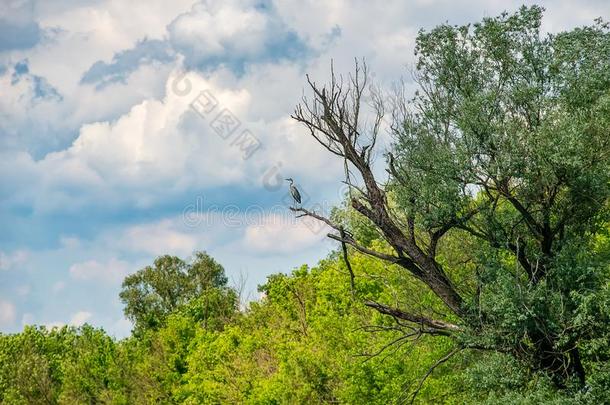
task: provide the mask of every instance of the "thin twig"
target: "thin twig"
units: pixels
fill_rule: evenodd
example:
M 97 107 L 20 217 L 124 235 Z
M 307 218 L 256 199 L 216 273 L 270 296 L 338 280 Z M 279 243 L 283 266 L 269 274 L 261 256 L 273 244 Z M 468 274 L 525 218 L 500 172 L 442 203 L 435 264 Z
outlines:
M 453 356 L 461 350 L 461 348 L 456 348 L 449 353 L 445 356 L 437 361 L 427 372 L 420 381 L 417 387 L 412 396 L 410 404 L 413 404 L 418 394 L 427 378 L 431 375 L 435 368 L 449 360 Z

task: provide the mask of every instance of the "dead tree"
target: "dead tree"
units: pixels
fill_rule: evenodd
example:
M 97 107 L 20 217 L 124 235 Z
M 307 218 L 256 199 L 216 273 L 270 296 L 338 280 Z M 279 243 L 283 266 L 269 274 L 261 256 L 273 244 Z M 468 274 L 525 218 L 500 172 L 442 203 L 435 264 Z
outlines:
M 354 209 L 373 223 L 393 250 L 392 254 L 376 251 L 360 244 L 338 224 L 318 213 L 302 208 L 292 209 L 301 216 L 309 216 L 324 222 L 336 231 L 328 236 L 362 253 L 402 267 L 416 278 L 428 286 L 457 317 L 464 317 L 463 299 L 435 256 L 438 240 L 451 228 L 450 224 L 432 233 L 425 245 L 416 238 L 415 218 L 406 218 L 407 226 L 401 226 L 401 222 L 392 212 L 384 188 L 375 178 L 372 167 L 372 154 L 384 115 L 384 106 L 378 94 L 373 93 L 372 102 L 375 112 L 372 128 L 365 133 L 361 132 L 361 108 L 368 83 L 367 65 L 356 62 L 355 73 L 344 82 L 342 77 L 337 77 L 331 66 L 331 83 L 325 86 L 320 86 L 307 77 L 308 84 L 313 94 L 313 99 L 303 98 L 302 103 L 298 105 L 292 117 L 306 126 L 314 138 L 331 153 L 343 159 L 345 168 L 345 183 L 355 192 L 350 192 L 349 202 Z M 442 320 L 434 319 L 376 302 L 364 302 L 368 306 L 397 319 L 421 325 L 423 331 L 433 334 L 446 334 L 461 329 L 458 325 Z

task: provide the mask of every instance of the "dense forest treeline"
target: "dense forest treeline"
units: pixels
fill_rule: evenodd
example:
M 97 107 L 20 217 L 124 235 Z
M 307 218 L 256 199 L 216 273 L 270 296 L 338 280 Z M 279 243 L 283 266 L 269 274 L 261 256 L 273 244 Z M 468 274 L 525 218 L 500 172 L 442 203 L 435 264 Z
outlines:
M 424 339 L 414 347 L 398 342 L 382 351 L 384 347 L 402 336 L 400 330 L 394 330 L 394 322 L 359 304 L 352 294 L 345 264 L 334 254 L 314 268 L 301 267 L 289 275 L 279 274 L 272 276 L 260 289 L 264 296 L 260 301 L 251 303 L 247 311 L 239 311 L 235 291 L 225 286 L 226 279 L 205 290 L 225 300 L 208 301 L 203 295 L 184 302 L 151 325 L 138 324 L 133 337 L 120 341 L 111 340 L 103 331 L 89 326 L 56 328 L 28 327 L 20 334 L 4 335 L 0 338 L 0 395 L 4 403 L 315 403 L 323 402 L 388 403 L 425 373 L 427 367 L 452 348 L 449 341 Z M 398 294 L 409 300 L 416 299 L 404 290 L 397 292 L 378 276 L 391 271 L 399 281 L 402 274 L 364 256 L 353 257 L 352 265 L 358 273 L 355 284 L 357 296 L 380 299 Z M 460 393 L 461 371 L 472 358 L 469 354 L 462 359 L 435 373 L 428 381 L 421 394 L 421 398 L 438 399 Z M 185 263 L 178 258 L 160 257 L 150 269 L 166 274 L 165 287 L 173 283 L 169 279 Z M 202 260 L 211 262 L 207 256 L 199 254 L 193 263 L 208 275 L 211 268 L 199 266 Z M 150 291 L 157 291 L 156 297 L 170 297 L 158 282 Z M 214 264 L 213 272 L 222 277 L 222 269 Z
M 367 256 L 354 253 L 349 261 L 356 277 L 352 291 L 349 272 L 339 251 L 312 268 L 304 266 L 288 274 L 273 274 L 260 289 L 263 298 L 249 304 L 246 310 L 239 310 L 237 290 L 228 286 L 222 267 L 206 254 L 197 252 L 189 263 L 176 257 L 164 256 L 125 280 L 122 296 L 128 314 L 137 324 L 132 337 L 118 341 L 110 337 L 101 329 L 90 326 L 52 328 L 28 326 L 21 333 L 0 335 L 0 397 L 5 404 L 79 404 L 102 403 L 125 404 L 174 403 L 197 404 L 218 403 L 329 403 L 380 404 L 410 402 L 413 393 L 431 367 L 456 347 L 450 338 L 415 334 L 399 320 L 384 316 L 362 304 L 363 300 L 400 303 L 414 310 L 442 310 L 442 303 L 398 267 L 390 266 Z M 528 370 L 527 365 L 514 359 L 510 354 L 464 350 L 434 370 L 422 385 L 416 401 L 425 403 L 606 403 L 610 376 L 602 363 L 596 365 L 586 391 L 558 391 L 545 374 Z M 448 261 L 459 262 L 465 258 L 464 251 L 474 241 L 455 234 L 444 248 Z M 601 356 L 610 353 L 610 330 L 588 348 Z M 170 297 L 190 289 L 204 291 L 176 304 Z M 587 304 L 608 312 L 610 301 L 610 287 L 604 287 L 605 302 Z M 371 237 L 373 231 L 362 223 L 354 225 L 363 240 Z M 598 239 L 596 248 L 610 253 L 610 237 Z M 377 239 L 369 239 L 369 246 L 387 250 Z M 581 315 L 590 322 L 600 314 Z
M 354 296 L 374 300 L 396 300 L 418 306 L 434 303 L 433 295 L 425 294 L 397 269 L 387 268 L 378 261 L 359 255 L 352 257 L 351 265 L 356 273 L 355 294 L 351 291 L 348 272 L 340 255 L 334 254 L 311 269 L 304 266 L 288 274 L 273 275 L 260 289 L 265 298 L 250 304 L 247 311 L 239 311 L 235 292 L 222 283 L 207 290 L 228 300 L 207 303 L 199 297 L 185 302 L 150 327 L 139 327 L 132 337 L 119 341 L 112 339 L 102 330 L 90 326 L 47 329 L 29 325 L 22 333 L 0 336 L 0 398 L 6 404 L 97 403 L 135 404 L 143 403 L 375 403 L 384 404 L 407 399 L 432 364 L 452 350 L 453 344 L 446 338 L 403 339 L 404 332 L 395 321 L 363 306 Z M 426 381 L 418 395 L 420 401 L 435 403 L 471 403 L 506 396 L 518 398 L 531 396 L 533 400 L 555 398 L 556 394 L 541 376 L 533 385 L 531 375 L 508 355 L 463 352 L 447 364 L 437 368 Z M 151 269 L 170 274 L 181 266 L 168 267 L 162 263 L 185 264 L 178 258 L 160 257 Z M 199 259 L 210 260 L 207 256 L 200 254 Z
M 302 267 L 289 274 L 272 274 L 260 289 L 262 298 L 242 308 L 237 290 L 228 286 L 223 267 L 204 252 L 188 260 L 164 255 L 124 280 L 120 297 L 134 326 L 132 336 L 118 342 L 94 327 L 52 329 L 28 326 L 21 333 L 0 335 L 0 401 L 7 404 L 54 403 L 264 403 L 524 403 L 591 404 L 610 403 L 610 106 L 610 26 L 599 18 L 591 25 L 556 34 L 541 33 L 542 8 L 534 6 L 465 26 L 442 25 L 428 32 L 420 31 L 416 44 L 416 95 L 408 100 L 401 88 L 388 98 L 369 85 L 367 65 L 357 62 L 354 74 L 343 77 L 332 71 L 329 83 L 322 85 L 308 79 L 310 93 L 292 115 L 345 168 L 346 200 L 328 216 L 302 206 L 291 207 L 297 217 L 308 216 L 328 224 L 338 249 L 313 268 Z M 393 141 L 384 158 L 389 179 L 380 182 L 373 152 L 385 115 L 391 115 L 390 131 Z M 367 102 L 372 119 L 364 120 Z

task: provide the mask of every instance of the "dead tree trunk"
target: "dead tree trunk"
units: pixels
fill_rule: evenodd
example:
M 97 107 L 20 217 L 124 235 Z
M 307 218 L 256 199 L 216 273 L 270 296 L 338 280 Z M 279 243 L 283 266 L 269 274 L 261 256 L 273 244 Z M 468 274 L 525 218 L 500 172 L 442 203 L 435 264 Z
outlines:
M 383 106 L 380 100 L 376 102 L 376 119 L 373 127 L 367 137 L 361 135 L 359 119 L 362 97 L 367 85 L 367 75 L 366 66 L 361 68 L 357 63 L 355 75 L 351 76 L 345 85 L 332 71 L 331 84 L 321 88 L 308 78 L 308 82 L 313 94 L 313 100 L 304 99 L 296 110 L 292 117 L 306 126 L 314 138 L 329 151 L 344 160 L 346 169 L 346 182 L 354 192 L 351 198 L 351 206 L 374 224 L 394 251 L 394 255 L 384 255 L 358 245 L 352 237 L 342 237 L 335 234 L 329 236 L 363 252 L 401 266 L 433 291 L 456 316 L 464 316 L 463 300 L 454 285 L 435 258 L 435 248 L 425 248 L 417 242 L 414 228 L 407 230 L 402 229 L 393 217 L 384 191 L 376 180 L 371 167 L 371 152 L 374 147 L 383 115 Z M 304 215 L 312 216 L 325 222 L 340 233 L 341 225 L 301 208 L 295 210 Z M 355 169 L 363 184 L 357 185 L 351 169 Z M 413 223 L 414 218 L 408 220 Z

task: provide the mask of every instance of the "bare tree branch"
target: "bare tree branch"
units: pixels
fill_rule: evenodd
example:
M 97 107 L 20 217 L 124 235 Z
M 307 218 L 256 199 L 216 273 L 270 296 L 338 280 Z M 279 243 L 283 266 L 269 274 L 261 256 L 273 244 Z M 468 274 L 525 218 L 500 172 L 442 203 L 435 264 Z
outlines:
M 413 404 L 425 381 L 432 373 L 434 370 L 436 368 L 447 361 L 461 350 L 461 348 L 456 348 L 447 354 L 447 355 L 440 359 L 431 367 L 420 381 L 417 387 L 412 396 L 410 404 Z
M 368 145 L 362 146 L 365 136 L 360 131 L 360 109 L 363 95 L 366 88 L 368 72 L 365 63 L 361 67 L 357 62 L 355 72 L 344 86 L 341 77 L 338 82 L 331 64 L 331 80 L 329 85 L 320 87 L 307 76 L 307 80 L 314 97 L 311 101 L 304 99 L 302 104 L 296 108 L 293 118 L 305 125 L 316 140 L 325 148 L 344 159 L 346 176 L 346 182 L 360 191 L 360 196 L 351 198 L 352 207 L 372 222 L 396 253 L 392 255 L 380 254 L 357 244 L 351 237 L 343 237 L 330 234 L 331 238 L 350 245 L 362 252 L 400 265 L 424 283 L 456 314 L 463 316 L 462 298 L 433 255 L 421 248 L 415 238 L 414 226 L 411 225 L 409 235 L 401 229 L 397 220 L 392 214 L 384 191 L 376 181 L 370 162 L 371 150 L 374 145 L 383 115 L 383 104 L 380 97 L 373 98 L 376 111 L 375 123 L 368 136 Z M 350 165 L 357 169 L 363 183 L 362 188 L 354 185 L 350 175 Z M 339 232 L 341 230 L 329 220 L 318 215 L 301 209 L 302 214 L 321 220 Z M 433 244 L 437 243 L 444 232 L 438 234 Z M 407 218 L 409 223 L 413 225 L 414 218 Z
M 366 301 L 364 304 L 369 307 L 376 309 L 378 312 L 411 322 L 429 327 L 438 331 L 439 334 L 443 334 L 450 335 L 451 332 L 456 332 L 461 330 L 460 326 L 447 322 L 433 319 L 420 315 L 412 314 L 396 308 L 391 307 L 372 301 Z
M 336 235 L 330 233 L 326 236 L 341 243 L 347 243 L 362 253 L 366 254 L 388 262 L 392 264 L 399 264 L 403 266 L 410 260 L 405 257 L 400 257 L 376 251 L 365 247 L 357 243 L 349 233 L 340 226 L 332 222 L 331 220 L 316 213 L 300 207 L 298 208 L 290 207 L 290 210 L 302 213 L 296 217 L 309 216 L 323 222 L 340 233 L 340 235 Z M 342 229 L 344 237 L 342 239 L 341 235 Z
M 341 228 L 340 231 L 340 235 L 342 240 L 341 245 L 342 243 L 343 258 L 350 275 L 350 281 L 351 293 L 353 297 L 355 294 L 355 275 L 350 262 L 349 260 L 347 248 L 345 240 L 346 234 L 343 228 Z

